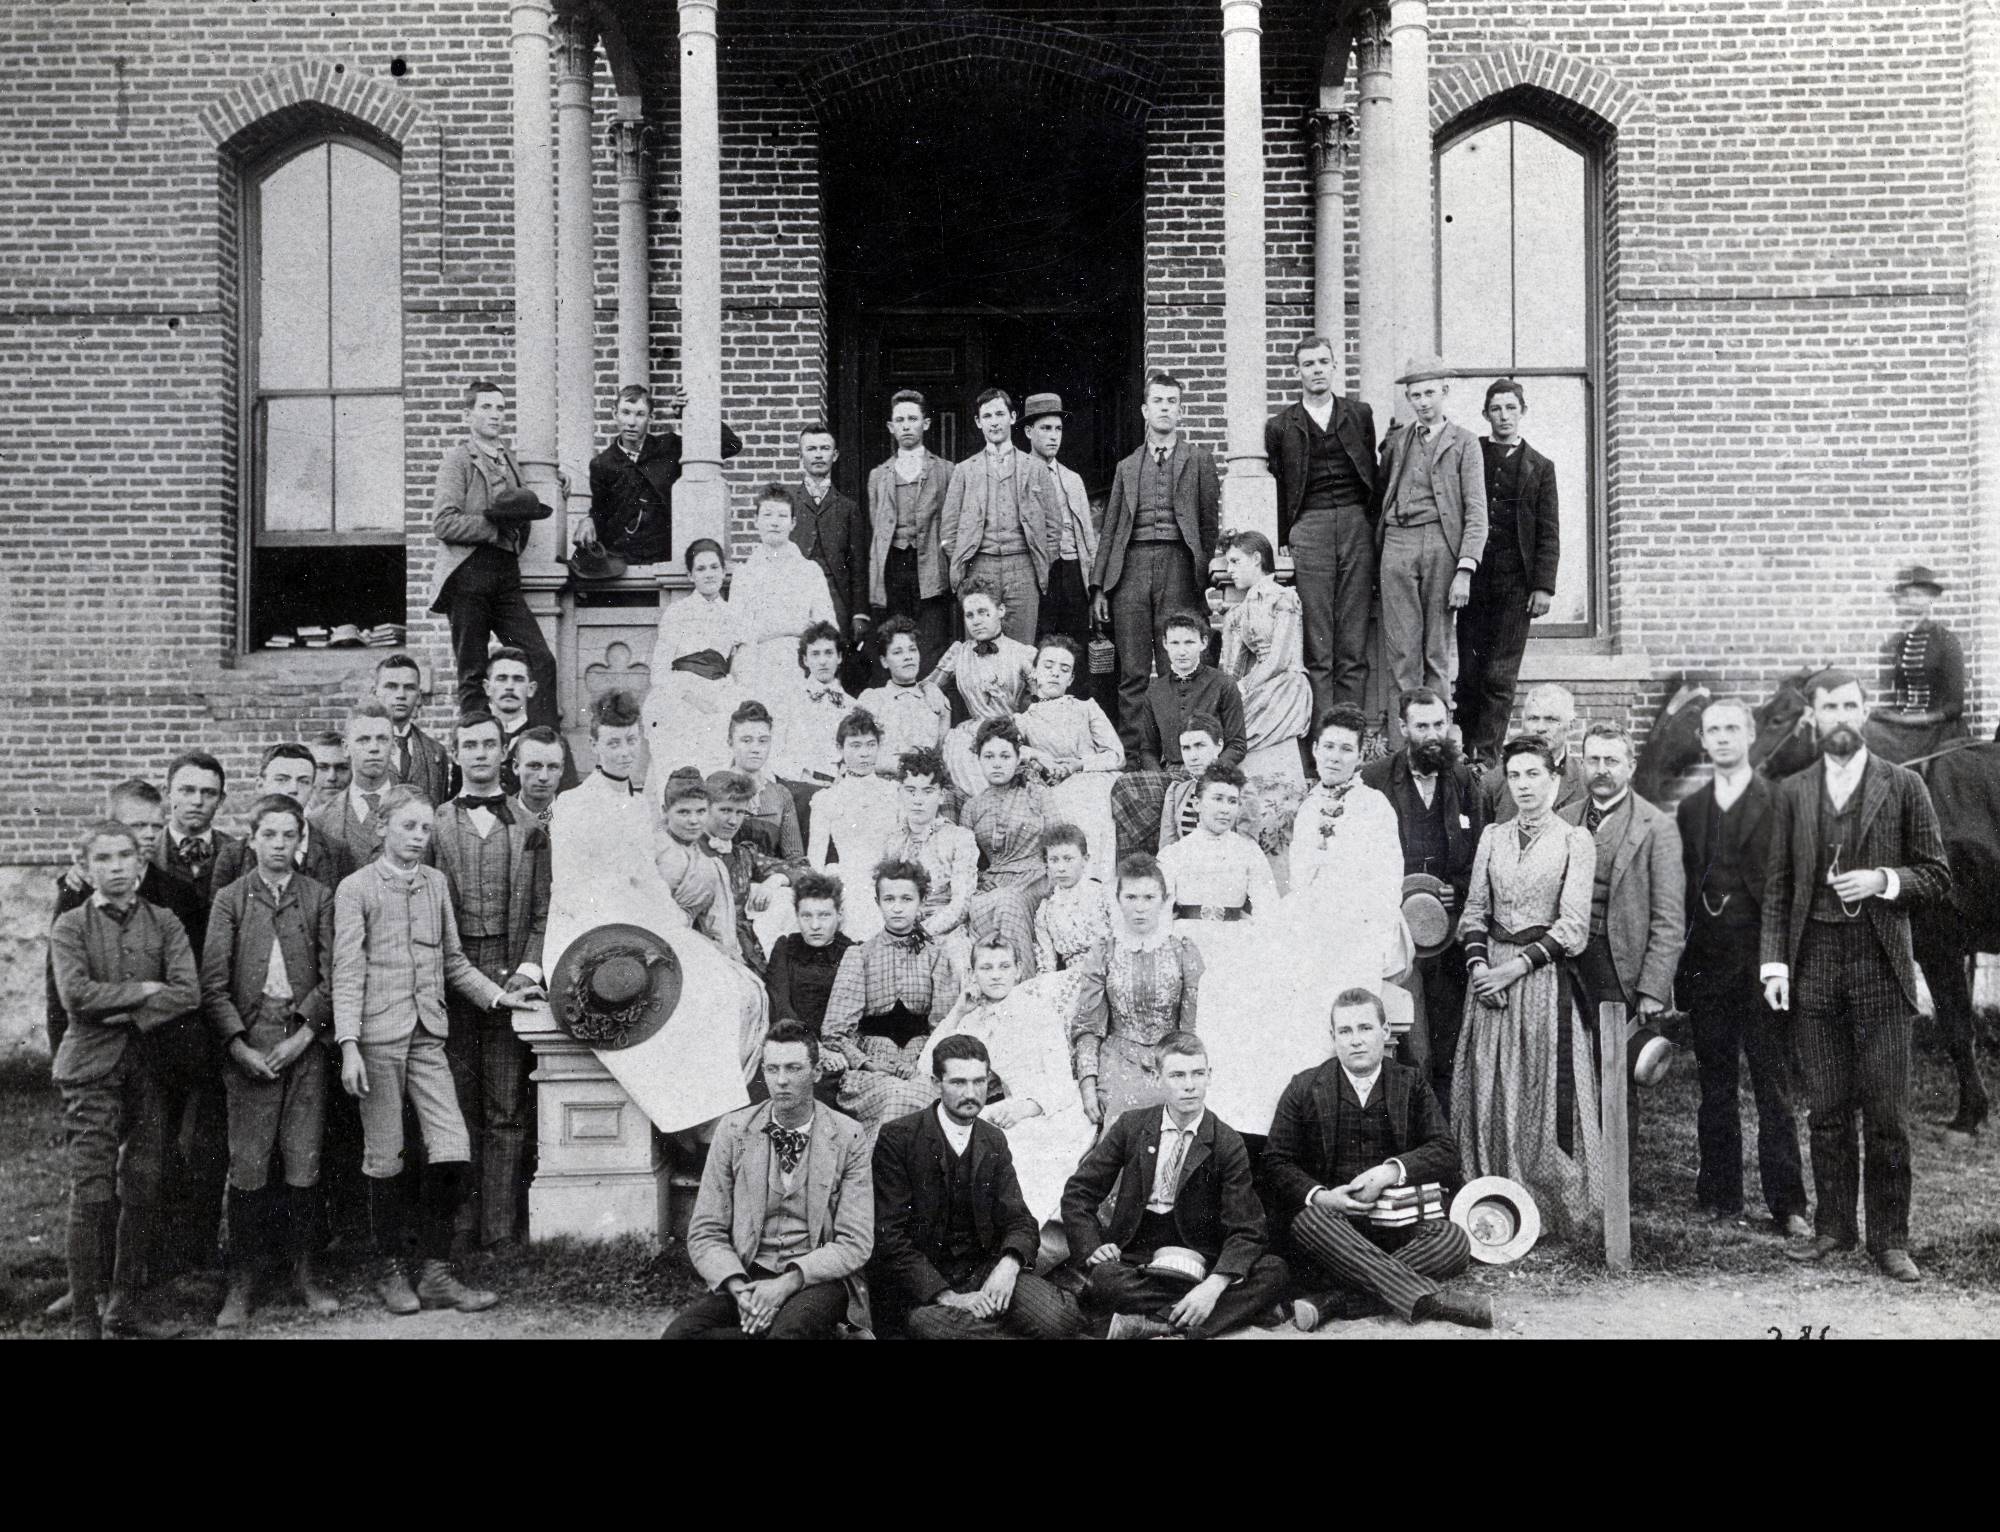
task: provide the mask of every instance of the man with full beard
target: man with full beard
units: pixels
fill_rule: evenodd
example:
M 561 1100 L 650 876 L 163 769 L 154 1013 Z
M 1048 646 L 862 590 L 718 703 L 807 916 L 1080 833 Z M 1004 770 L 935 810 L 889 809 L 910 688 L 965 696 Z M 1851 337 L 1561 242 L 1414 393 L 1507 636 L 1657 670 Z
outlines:
M 1453 939 L 1441 950 L 1417 960 L 1423 1010 L 1410 1035 L 1410 1056 L 1403 1061 L 1427 1073 L 1440 1102 L 1449 1104 L 1455 1052 L 1465 1001 L 1466 958 L 1456 936 L 1456 919 L 1465 899 L 1479 840 L 1487 819 L 1477 771 L 1462 758 L 1450 735 L 1447 705 L 1437 691 L 1421 687 L 1403 695 L 1399 702 L 1404 747 L 1363 767 L 1361 780 L 1387 797 L 1396 813 L 1403 850 L 1405 876 L 1427 875 L 1448 886 L 1436 895 L 1452 919 Z M 1418 1054 L 1427 1047 L 1427 1061 Z
M 1912 771 L 1872 756 L 1859 734 L 1868 709 L 1862 685 L 1851 673 L 1831 669 L 1814 678 L 1808 689 L 1823 759 L 1778 784 L 1761 928 L 1761 974 L 1766 1002 L 1774 1012 L 1790 1013 L 1807 1092 L 1816 1200 L 1815 1242 L 1786 1252 L 1796 1261 L 1819 1262 L 1855 1248 L 1862 1167 L 1854 1136 L 1858 1112 L 1865 1139 L 1866 1247 L 1884 1276 L 1907 1283 L 1921 1280 L 1907 1247 L 1911 1176 L 1907 1125 L 1911 1027 L 1918 1005 L 1909 910 L 1948 898 L 1951 877 L 1938 824 L 1923 781 Z

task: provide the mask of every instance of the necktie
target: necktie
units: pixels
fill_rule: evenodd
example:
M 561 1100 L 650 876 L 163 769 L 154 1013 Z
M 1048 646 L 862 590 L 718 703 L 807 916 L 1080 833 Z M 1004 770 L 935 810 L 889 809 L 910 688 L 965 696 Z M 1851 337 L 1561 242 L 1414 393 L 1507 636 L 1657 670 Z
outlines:
M 975 653 L 982 656 L 992 656 L 997 654 L 998 650 L 997 640 L 985 640 L 983 641 L 976 641 L 974 645 Z
M 1171 447 L 1156 447 L 1153 452 L 1156 468 L 1163 469 L 1171 452 Z
M 398 771 L 399 779 L 406 782 L 410 781 L 412 752 L 411 737 L 408 733 L 398 739 Z
M 1593 835 L 1597 832 L 1606 816 L 1607 811 L 1593 802 L 1586 810 L 1586 827 Z
M 177 848 L 179 855 L 197 881 L 205 874 L 210 858 L 210 849 L 206 842 L 196 837 L 187 837 L 180 840 Z
M 380 791 L 374 792 L 364 792 L 362 796 L 368 810 L 366 822 L 366 827 L 371 828 L 375 826 L 379 813 L 382 796 Z
M 770 1137 L 779 1157 L 782 1171 L 788 1175 L 794 1172 L 802 1159 L 809 1143 L 805 1131 L 788 1129 L 772 1120 L 765 1125 L 764 1131 Z

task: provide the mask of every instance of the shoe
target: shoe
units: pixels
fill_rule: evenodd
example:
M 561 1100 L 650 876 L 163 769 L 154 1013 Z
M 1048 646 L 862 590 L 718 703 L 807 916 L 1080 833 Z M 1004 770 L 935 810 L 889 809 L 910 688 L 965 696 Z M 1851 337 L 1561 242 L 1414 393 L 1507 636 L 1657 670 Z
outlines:
M 458 1281 L 448 1261 L 426 1260 L 422 1263 L 416 1296 L 423 1306 L 453 1308 L 463 1312 L 479 1312 L 495 1306 L 499 1300 L 497 1293 L 466 1287 Z
M 317 1317 L 325 1318 L 336 1314 L 339 1309 L 339 1302 L 319 1284 L 310 1258 L 301 1258 L 293 1267 L 291 1279 L 292 1292 L 302 1305 Z
M 421 1304 L 400 1262 L 392 1260 L 386 1263 L 377 1284 L 377 1293 L 390 1313 L 401 1316 L 414 1315 L 420 1311 Z
M 1907 1251 L 1899 1249 L 1888 1249 L 1874 1253 L 1874 1260 L 1882 1274 L 1896 1281 L 1907 1283 L 1916 1283 L 1922 1280 L 1920 1271 Z
M 1782 1236 L 1789 1238 L 1806 1238 L 1812 1235 L 1812 1227 L 1806 1218 L 1800 1214 L 1794 1213 L 1775 1221 Z
M 1485 1296 L 1446 1290 L 1420 1300 L 1414 1307 L 1412 1321 L 1440 1321 L 1488 1331 L 1494 1327 L 1495 1319 L 1491 1298 Z
M 1291 1322 L 1298 1331 L 1310 1333 L 1332 1321 L 1358 1317 L 1357 1305 L 1352 1301 L 1354 1295 L 1341 1290 L 1330 1290 L 1296 1299 L 1291 1305 Z
M 1177 1333 L 1171 1325 L 1144 1316 L 1120 1313 L 1112 1315 L 1106 1335 L 1108 1341 L 1173 1338 Z
M 1810 1246 L 1787 1248 L 1784 1253 L 1788 1259 L 1802 1263 L 1814 1263 L 1821 1262 L 1836 1254 L 1852 1252 L 1856 1247 L 1855 1241 L 1838 1239 L 1832 1236 L 1822 1235 L 1815 1238 Z
M 241 1272 L 230 1275 L 225 1301 L 215 1320 L 215 1328 L 219 1330 L 231 1330 L 244 1328 L 248 1324 L 252 1306 L 254 1282 L 250 1273 Z
M 118 1339 L 170 1340 L 182 1337 L 187 1331 L 187 1325 L 180 1320 L 158 1318 L 125 1310 L 121 1311 L 107 1311 L 101 1322 L 103 1334 Z

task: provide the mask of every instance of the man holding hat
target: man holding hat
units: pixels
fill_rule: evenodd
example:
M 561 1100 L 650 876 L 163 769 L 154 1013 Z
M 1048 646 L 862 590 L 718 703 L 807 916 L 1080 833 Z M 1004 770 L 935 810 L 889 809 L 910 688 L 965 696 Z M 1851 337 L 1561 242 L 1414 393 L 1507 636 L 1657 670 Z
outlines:
M 977 397 L 974 416 L 984 439 L 980 452 L 954 465 L 940 518 L 940 538 L 952 590 L 958 591 L 972 578 L 992 582 L 1004 598 L 1003 631 L 1018 642 L 1032 644 L 1038 635 L 1040 601 L 1048 580 L 1052 546 L 1051 529 L 1057 520 L 1052 479 L 1031 455 L 1013 445 L 1012 432 L 1016 417 L 1011 398 L 1004 390 L 989 388 Z
M 433 486 L 433 532 L 442 545 L 431 580 L 429 610 L 448 617 L 457 674 L 460 712 L 485 711 L 481 695 L 490 633 L 526 654 L 536 686 L 531 724 L 557 725 L 555 659 L 522 592 L 518 559 L 529 538 L 529 524 L 553 514 L 524 484 L 519 462 L 501 439 L 506 417 L 506 398 L 498 385 L 482 378 L 465 389 L 467 437 L 443 453 Z
M 684 390 L 657 399 L 645 385 L 632 384 L 620 389 L 616 410 L 617 435 L 589 464 L 590 517 L 578 527 L 577 547 L 571 553 L 572 572 L 585 579 L 618 578 L 629 564 L 658 564 L 672 559 L 672 491 L 680 475 L 683 440 L 673 425 L 687 405 Z M 721 458 L 729 460 L 742 452 L 743 442 L 725 423 L 721 427 Z M 661 417 L 658 431 L 653 430 L 655 412 Z
M 1069 636 L 1085 653 L 1090 640 L 1097 538 L 1086 488 L 1080 474 L 1058 462 L 1066 415 L 1060 394 L 1048 393 L 1029 394 L 1022 415 L 1037 471 L 1046 469 L 1051 481 L 1050 562 L 1042 603 L 1037 637 L 1059 633 Z M 1078 666 L 1069 688 L 1074 695 L 1087 698 L 1093 694 L 1088 667 Z
M 1422 686 L 1444 695 L 1448 685 L 1454 613 L 1465 606 L 1486 544 L 1488 521 L 1484 461 L 1478 437 L 1445 417 L 1450 374 L 1436 357 L 1412 359 L 1396 382 L 1403 387 L 1415 418 L 1392 427 L 1384 443 L 1376 486 L 1376 529 L 1383 636 L 1393 698 Z

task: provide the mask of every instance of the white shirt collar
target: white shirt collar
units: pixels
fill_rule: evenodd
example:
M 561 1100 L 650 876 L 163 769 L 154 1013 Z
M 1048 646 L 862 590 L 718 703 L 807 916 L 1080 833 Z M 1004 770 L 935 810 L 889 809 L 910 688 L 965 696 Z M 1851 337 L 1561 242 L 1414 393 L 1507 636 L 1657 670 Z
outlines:
M 206 847 L 213 847 L 215 833 L 212 826 L 208 829 L 193 835 L 187 835 L 176 832 L 173 836 L 173 843 L 177 848 L 190 839 L 199 843 Z
M 1754 769 L 1746 760 L 1731 772 L 1725 773 L 1719 769 L 1714 773 L 1713 782 L 1714 796 L 1719 807 L 1726 810 L 1742 797 L 1754 775 Z
M 1182 1133 L 1191 1136 L 1197 1133 L 1206 1115 L 1205 1106 L 1185 1128 L 1176 1126 L 1170 1109 L 1163 1107 L 1161 1120 L 1163 1137 L 1168 1132 Z
M 1379 1062 L 1375 1069 L 1364 1077 L 1348 1071 L 1344 1063 L 1340 1066 L 1361 1104 L 1365 1106 L 1382 1074 L 1382 1067 Z
M 1823 756 L 1829 789 L 1843 799 L 1858 783 L 1867 763 L 1868 752 L 1865 746 L 1859 750 L 1844 764 L 1831 756 Z
M 255 870 L 260 883 L 276 897 L 282 897 L 292 880 L 293 874 L 288 872 L 276 880 L 271 879 L 260 867 Z
M 934 1108 L 937 1120 L 954 1152 L 961 1155 L 965 1153 L 973 1134 L 973 1127 L 970 1123 L 962 1127 L 954 1123 L 940 1101 Z
M 357 777 L 351 780 L 348 794 L 351 807 L 357 818 L 365 819 L 371 811 L 365 797 L 365 791 L 373 791 L 378 799 L 387 792 L 394 783 L 386 778 L 382 786 L 371 790 L 365 790 Z
M 1587 802 L 1586 811 L 1590 808 L 1596 808 L 1601 818 L 1607 817 L 1614 812 L 1626 802 L 1630 796 L 1630 788 L 1628 787 L 1607 803 L 1599 805 L 1593 799 Z
M 1301 404 L 1305 410 L 1324 431 L 1331 420 L 1334 409 L 1334 395 L 1329 392 L 1323 405 L 1315 405 L 1309 397 L 1301 396 Z
M 1116 943 L 1125 950 L 1136 952 L 1147 952 L 1156 951 L 1164 947 L 1172 933 L 1169 925 L 1163 920 L 1162 926 L 1148 937 L 1133 936 L 1121 921 L 1115 935 Z

